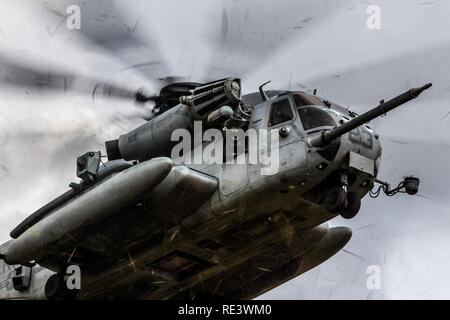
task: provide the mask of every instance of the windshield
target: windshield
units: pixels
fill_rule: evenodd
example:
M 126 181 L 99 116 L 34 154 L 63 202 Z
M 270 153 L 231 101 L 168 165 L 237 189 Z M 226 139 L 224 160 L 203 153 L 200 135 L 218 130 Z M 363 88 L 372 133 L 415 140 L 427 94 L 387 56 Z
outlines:
M 312 106 L 302 107 L 298 109 L 298 110 L 303 127 L 305 131 L 321 127 L 332 127 L 337 126 L 331 115 L 324 111 L 316 107 Z
M 294 117 L 293 111 L 291 107 L 291 104 L 289 99 L 283 99 L 273 103 L 271 107 L 270 112 L 269 127 L 284 123 L 293 119 Z

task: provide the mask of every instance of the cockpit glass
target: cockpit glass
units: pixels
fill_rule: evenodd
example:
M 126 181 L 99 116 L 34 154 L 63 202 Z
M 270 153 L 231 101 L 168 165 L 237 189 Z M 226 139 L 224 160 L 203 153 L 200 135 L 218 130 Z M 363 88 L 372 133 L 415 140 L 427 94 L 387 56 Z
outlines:
M 289 99 L 285 99 L 274 102 L 271 107 L 270 112 L 269 127 L 284 123 L 293 119 L 294 117 L 293 110 L 292 112 L 291 104 Z
M 324 127 L 332 127 L 337 126 L 331 115 L 324 111 L 316 107 L 310 106 L 308 107 L 300 107 L 298 110 L 303 127 L 305 131 L 307 131 L 315 128 Z
M 296 106 L 298 107 L 315 105 L 318 106 L 324 106 L 324 104 L 322 100 L 315 96 L 308 95 L 304 94 L 296 93 L 298 94 L 294 94 L 294 98 Z

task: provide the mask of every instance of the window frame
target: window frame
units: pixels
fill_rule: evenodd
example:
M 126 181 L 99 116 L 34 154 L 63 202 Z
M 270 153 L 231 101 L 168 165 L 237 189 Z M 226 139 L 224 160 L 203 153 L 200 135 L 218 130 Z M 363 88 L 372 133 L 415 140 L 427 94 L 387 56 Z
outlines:
M 292 99 L 292 96 L 280 96 L 282 97 L 278 97 L 276 100 L 270 101 L 269 100 L 270 103 L 268 107 L 267 122 L 267 128 L 271 129 L 281 127 L 285 125 L 290 123 L 294 123 L 299 116 Z M 271 125 L 271 119 L 273 103 L 274 104 L 283 100 L 288 100 L 291 110 L 293 117 L 289 120 L 279 124 Z
M 299 117 L 300 122 L 303 129 L 303 130 L 307 136 L 308 135 L 327 130 L 337 127 L 336 121 L 329 111 L 328 112 L 319 106 L 315 105 L 308 105 L 304 106 L 296 107 L 296 112 Z M 316 127 L 306 130 L 304 127 L 303 123 L 302 118 L 300 115 L 299 110 L 304 108 L 314 108 L 320 111 L 324 112 L 329 115 L 334 122 L 335 124 L 332 126 L 324 126 Z

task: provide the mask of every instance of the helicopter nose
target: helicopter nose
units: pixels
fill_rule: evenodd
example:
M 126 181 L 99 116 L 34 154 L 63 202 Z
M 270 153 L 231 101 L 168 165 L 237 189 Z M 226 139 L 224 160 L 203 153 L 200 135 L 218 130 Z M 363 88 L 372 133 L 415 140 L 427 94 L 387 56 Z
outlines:
M 367 125 L 363 125 L 349 132 L 348 138 L 352 144 L 357 148 L 367 150 L 373 150 L 378 149 L 379 145 L 379 136 L 372 128 Z
M 353 154 L 353 161 L 360 162 L 362 163 L 354 163 L 351 165 L 358 166 L 364 166 L 367 170 L 371 166 L 370 173 L 376 176 L 379 170 L 382 151 L 378 133 L 374 131 L 371 127 L 367 125 L 363 125 L 349 132 L 348 136 L 349 150 L 351 157 Z M 365 163 L 367 165 L 362 165 Z

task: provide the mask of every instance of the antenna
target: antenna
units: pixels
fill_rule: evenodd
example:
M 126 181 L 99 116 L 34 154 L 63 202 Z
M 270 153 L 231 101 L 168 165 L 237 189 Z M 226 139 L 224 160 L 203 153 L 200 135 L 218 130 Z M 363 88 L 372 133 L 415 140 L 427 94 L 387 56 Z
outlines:
M 264 83 L 259 87 L 259 91 L 263 100 L 263 101 L 267 101 L 268 100 L 268 96 L 266 94 L 263 89 L 263 87 L 270 83 L 271 83 L 271 81 L 267 81 L 269 82 Z

